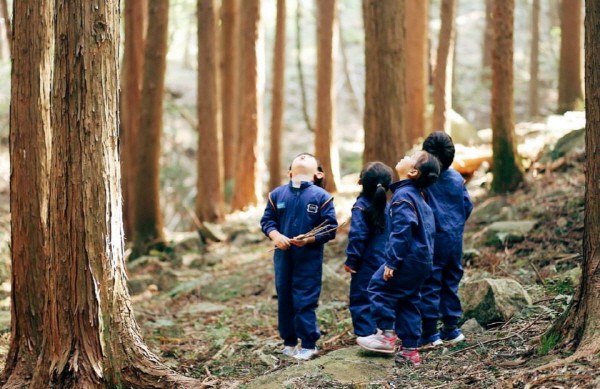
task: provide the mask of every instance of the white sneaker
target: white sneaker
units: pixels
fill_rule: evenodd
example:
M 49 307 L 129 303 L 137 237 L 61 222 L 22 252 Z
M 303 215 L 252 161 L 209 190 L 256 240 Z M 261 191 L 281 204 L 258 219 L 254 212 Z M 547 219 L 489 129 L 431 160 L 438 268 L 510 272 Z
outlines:
M 392 336 L 388 337 L 383 334 L 379 329 L 376 334 L 364 337 L 357 337 L 356 341 L 358 345 L 365 349 L 370 351 L 388 354 L 393 354 L 396 349 L 395 345 L 397 338 L 396 336 Z
M 294 357 L 298 352 L 297 348 L 292 346 L 285 346 L 281 351 L 281 353 L 285 355 L 290 357 Z
M 311 349 L 301 348 L 293 357 L 299 360 L 303 360 L 306 361 L 311 359 L 317 355 L 318 354 L 318 350 L 317 348 Z

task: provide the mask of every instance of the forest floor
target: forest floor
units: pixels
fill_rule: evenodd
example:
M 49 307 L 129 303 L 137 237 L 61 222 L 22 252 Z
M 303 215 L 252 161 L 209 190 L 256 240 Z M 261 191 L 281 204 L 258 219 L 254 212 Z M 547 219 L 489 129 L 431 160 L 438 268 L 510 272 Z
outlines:
M 485 274 L 518 280 L 530 294 L 534 302 L 507 322 L 473 335 L 456 347 L 422 351 L 423 364 L 417 368 L 394 366 L 393 359 L 370 356 L 356 349 L 347 302 L 349 276 L 343 271 L 344 251 L 347 240 L 347 227 L 340 230 L 335 241 L 326 246 L 322 296 L 317 315 L 322 332 L 320 357 L 303 365 L 307 367 L 281 385 L 288 388 L 446 388 L 477 387 L 554 388 L 595 387 L 600 385 L 597 375 L 600 359 L 594 358 L 547 370 L 535 371 L 537 367 L 568 355 L 570 351 L 553 349 L 554 343 L 542 340 L 541 336 L 566 308 L 576 286 L 577 277 L 568 277 L 580 266 L 583 224 L 584 182 L 582 153 L 575 153 L 553 171 L 529 171 L 527 185 L 510 196 L 491 196 L 473 180 L 470 187 L 476 207 L 466 229 L 465 242 L 465 280 Z M 139 285 L 132 297 L 137 319 L 149 346 L 165 363 L 183 374 L 198 378 L 209 388 L 231 388 L 251 386 L 256 379 L 268 380 L 279 372 L 290 371 L 304 364 L 278 354 L 281 345 L 277 333 L 276 298 L 270 246 L 257 225 L 263 210 L 260 206 L 243 213 L 231 214 L 219 228 L 226 237 L 226 241 L 186 246 L 180 242 L 197 234 L 172 235 L 181 244 L 168 255 L 155 253 L 155 257 L 146 257 L 130 263 L 130 280 Z M 520 241 L 500 244 L 483 240 L 481 231 L 494 220 L 537 220 L 536 227 Z M 324 361 L 342 351 L 350 352 L 375 366 L 376 375 L 354 376 L 349 371 L 345 380 L 327 372 Z M 2 180 L 0 190 L 0 232 L 2 261 L 8 260 L 9 214 L 7 185 Z M 337 194 L 335 198 L 339 221 L 346 220 L 357 192 Z M 0 320 L 0 359 L 3 363 L 7 350 L 10 321 Z M 0 309 L 4 314 L 10 311 L 7 294 L 3 293 Z M 0 161 L 0 170 L 8 164 Z

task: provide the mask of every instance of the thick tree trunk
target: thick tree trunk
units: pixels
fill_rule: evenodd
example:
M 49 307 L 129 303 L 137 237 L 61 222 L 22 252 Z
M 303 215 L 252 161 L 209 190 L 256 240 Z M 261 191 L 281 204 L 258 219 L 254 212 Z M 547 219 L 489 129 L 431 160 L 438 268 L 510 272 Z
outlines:
M 217 41 L 217 7 L 216 0 L 198 0 L 198 89 L 197 98 L 198 120 L 197 173 L 196 213 L 199 220 L 212 222 L 221 220 L 223 214 L 223 176 L 221 119 L 219 84 L 218 60 Z
M 493 173 L 492 190 L 497 193 L 504 193 L 514 191 L 523 180 L 523 172 L 518 158 L 514 131 L 513 62 L 513 38 L 514 0 L 494 0 L 493 18 L 494 32 L 495 39 L 492 66 L 492 81 L 491 122 L 493 134 L 492 146 L 493 150 Z
M 432 130 L 450 132 L 450 122 L 448 119 L 448 113 L 452 106 L 452 73 L 454 49 L 455 28 L 456 0 L 442 0 L 441 7 L 441 27 L 439 35 L 435 69 L 433 79 L 433 102 L 434 108 L 432 120 Z
M 240 49 L 240 112 L 238 154 L 237 165 L 235 173 L 235 184 L 232 205 L 233 210 L 240 210 L 249 205 L 256 204 L 261 192 L 261 180 L 259 174 L 259 164 L 261 149 L 260 145 L 261 137 L 260 133 L 261 121 L 259 106 L 260 98 L 258 85 L 259 81 L 259 69 L 257 48 L 259 37 L 260 15 L 260 0 L 243 0 L 241 4 Z
M 320 0 L 316 3 L 317 7 L 317 81 L 315 141 L 315 156 L 322 162 L 326 180 L 326 189 L 331 192 L 337 191 L 339 176 L 339 155 L 336 143 L 335 128 L 335 98 L 333 65 L 334 59 L 333 43 L 335 39 L 334 34 L 338 31 L 335 27 L 336 17 L 337 0 Z
M 7 0 L 0 0 L 0 16 L 3 18 L 9 53 L 12 56 L 13 47 L 12 30 L 10 18 L 10 14 L 8 8 Z M 12 8 L 15 8 L 14 4 Z
M 285 86 L 285 58 L 286 24 L 286 0 L 277 0 L 277 14 L 274 51 L 273 58 L 273 77 L 270 140 L 269 177 L 269 190 L 272 190 L 281 184 L 281 179 L 283 171 L 281 158 L 282 138 L 282 130 L 285 94 L 284 90 Z
M 168 33 L 168 22 L 169 0 L 151 0 L 149 5 L 147 41 L 145 46 L 144 67 L 137 156 L 137 165 L 138 173 L 135 182 L 135 209 L 134 256 L 147 252 L 150 247 L 162 245 L 164 240 L 162 217 L 159 198 L 160 187 L 159 180 L 159 164 L 161 145 L 164 87 Z
M 118 119 L 118 71 L 119 9 L 117 1 L 100 2 L 97 7 L 57 0 L 55 4 L 55 56 L 52 92 L 52 160 L 50 170 L 49 229 L 48 245 L 49 258 L 43 267 L 45 278 L 42 350 L 29 388 L 33 389 L 60 388 L 196 388 L 200 383 L 179 376 L 158 363 L 158 359 L 148 351 L 139 334 L 128 295 L 123 257 L 123 240 L 117 127 Z
M 222 21 L 221 42 L 222 48 L 221 52 L 222 84 L 222 116 L 223 150 L 225 197 L 227 201 L 231 200 L 233 193 L 235 170 L 238 152 L 239 99 L 239 74 L 240 12 L 240 0 L 223 0 L 221 14 Z
M 405 91 L 398 86 L 404 85 L 405 63 L 403 46 L 404 42 L 404 3 L 393 0 L 363 0 L 363 15 L 365 30 L 365 56 L 366 72 L 364 125 L 365 137 L 364 162 L 379 160 L 393 167 L 409 148 L 407 138 L 403 108 L 405 104 Z
M 562 0 L 561 13 L 561 42 L 559 72 L 559 83 L 558 112 L 563 113 L 567 111 L 581 109 L 583 100 L 582 80 L 582 68 L 581 64 L 582 56 L 582 31 L 581 27 L 582 23 L 582 0 Z
M 424 137 L 426 133 L 425 124 L 425 115 L 428 97 L 428 0 L 410 0 L 406 2 L 405 19 L 405 28 L 406 68 L 405 80 L 406 100 L 406 126 L 409 145 L 417 142 L 420 137 Z
M 530 64 L 529 98 L 529 113 L 533 118 L 539 114 L 539 97 L 538 93 L 539 85 L 539 81 L 538 77 L 539 73 L 539 31 L 540 23 L 539 19 L 540 15 L 540 0 L 533 0 L 532 6 L 531 31 L 531 41 Z
M 45 276 L 44 265 L 47 261 L 45 247 L 47 233 L 49 152 L 50 142 L 50 105 L 51 63 L 50 56 L 52 36 L 52 3 L 47 0 L 29 2 L 17 1 L 14 6 L 15 43 L 17 49 L 13 54 L 11 85 L 10 128 L 10 158 L 11 174 L 10 183 L 12 287 L 11 292 L 11 342 L 3 374 L 4 388 L 23 387 L 35 366 L 42 344 L 44 314 Z
M 126 237 L 132 237 L 134 229 L 135 194 L 136 166 L 138 154 L 137 142 L 140 120 L 141 96 L 143 77 L 143 67 L 145 36 L 147 25 L 147 0 L 126 0 L 125 5 L 125 18 L 124 27 L 125 31 L 121 98 L 120 145 L 122 180 L 124 225 Z

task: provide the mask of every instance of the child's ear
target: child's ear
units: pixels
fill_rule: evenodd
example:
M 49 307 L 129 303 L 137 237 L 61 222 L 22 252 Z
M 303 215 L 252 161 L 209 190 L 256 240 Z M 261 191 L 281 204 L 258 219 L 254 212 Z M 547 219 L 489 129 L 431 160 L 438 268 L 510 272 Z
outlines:
M 359 178 L 358 183 L 358 185 L 362 185 L 362 180 L 363 179 Z
M 412 180 L 415 180 L 419 178 L 420 174 L 421 174 L 419 170 L 415 168 L 412 168 L 407 174 L 408 178 Z
M 319 172 L 315 173 L 314 178 L 315 176 L 315 179 L 319 180 L 324 178 L 324 172 Z

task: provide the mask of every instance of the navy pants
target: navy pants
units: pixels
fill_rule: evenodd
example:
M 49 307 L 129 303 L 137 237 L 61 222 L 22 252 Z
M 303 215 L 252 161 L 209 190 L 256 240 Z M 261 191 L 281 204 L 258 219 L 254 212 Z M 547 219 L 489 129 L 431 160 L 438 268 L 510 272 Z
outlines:
M 421 316 L 419 308 L 421 287 L 426 278 L 430 275 L 432 263 L 410 259 L 406 259 L 401 262 L 391 279 L 383 281 L 384 264 L 375 272 L 370 282 L 368 289 L 372 304 L 372 315 L 377 327 L 382 330 L 390 330 L 394 328 L 404 347 L 413 348 L 418 346 L 421 335 Z
M 423 320 L 423 336 L 427 337 L 437 332 L 437 322 L 441 319 L 444 325 L 448 327 L 456 326 L 462 314 L 462 310 L 458 293 L 459 283 L 463 276 L 462 255 L 462 237 L 453 238 L 446 234 L 436 234 L 434 246 L 433 268 L 430 276 L 425 282 L 421 290 L 421 309 Z
M 277 250 L 274 257 L 275 279 L 278 302 L 278 327 L 280 335 L 286 346 L 296 346 L 300 337 L 302 348 L 315 348 L 316 342 L 321 336 L 317 323 L 316 310 L 321 290 L 323 256 L 322 249 L 300 248 L 293 247 L 286 251 Z
M 355 334 L 362 337 L 371 335 L 376 333 L 376 326 L 371 314 L 371 302 L 367 290 L 369 283 L 373 275 L 378 268 L 368 266 L 364 263 L 351 277 L 349 297 L 349 308 L 351 315 Z

